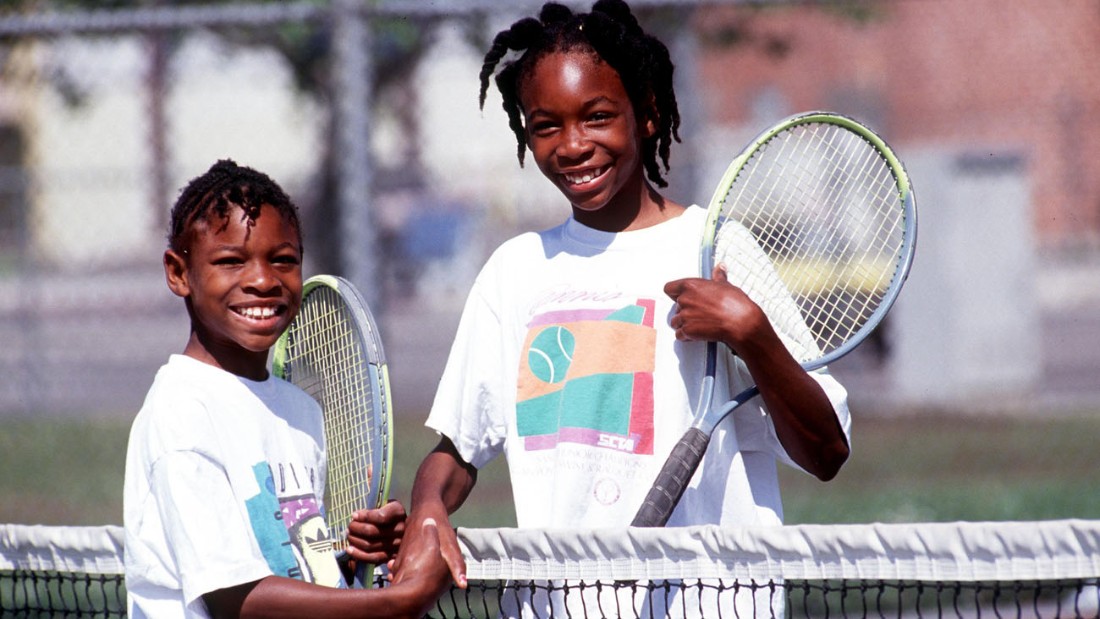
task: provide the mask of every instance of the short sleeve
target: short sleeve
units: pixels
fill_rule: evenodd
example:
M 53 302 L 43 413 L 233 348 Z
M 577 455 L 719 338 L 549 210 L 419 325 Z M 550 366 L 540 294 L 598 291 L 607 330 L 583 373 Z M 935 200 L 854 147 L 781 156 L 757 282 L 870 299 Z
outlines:
M 508 368 L 506 360 L 511 357 L 504 348 L 505 331 L 498 315 L 484 297 L 481 286 L 475 283 L 468 298 L 426 425 L 450 439 L 463 459 L 479 469 L 502 452 L 507 430 L 505 411 L 514 404 L 514 381 L 508 378 L 515 375 L 515 368 Z
M 168 544 L 179 568 L 184 597 L 189 606 L 196 603 L 203 594 L 219 589 L 258 580 L 272 573 L 254 540 L 249 524 L 234 507 L 237 503 L 224 470 L 209 458 L 192 451 L 177 451 L 164 454 L 152 467 L 150 480 L 164 527 Z

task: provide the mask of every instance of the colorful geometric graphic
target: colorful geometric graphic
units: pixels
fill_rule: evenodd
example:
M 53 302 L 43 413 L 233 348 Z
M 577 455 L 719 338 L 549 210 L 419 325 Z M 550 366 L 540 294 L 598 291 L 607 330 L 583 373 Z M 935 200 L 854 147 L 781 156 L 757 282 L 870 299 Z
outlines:
M 246 500 L 246 506 L 251 522 L 252 527 L 263 554 L 272 572 L 277 575 L 292 577 L 296 577 L 301 573 L 287 528 L 283 521 L 283 514 L 279 499 L 276 493 L 275 482 L 269 465 L 265 462 L 260 462 L 253 465 L 253 473 L 260 489 L 260 493 Z
M 528 450 L 550 449 L 562 442 L 576 443 L 631 453 L 652 454 L 653 375 L 656 334 L 653 326 L 655 302 L 644 298 L 634 304 L 612 310 L 576 310 L 546 313 L 535 317 L 528 326 L 528 333 L 521 358 L 517 396 L 517 428 Z
M 259 462 L 251 468 L 261 491 L 246 501 L 250 522 L 263 555 L 274 574 L 339 587 L 343 581 L 337 563 L 333 559 L 333 540 L 330 535 L 319 502 L 314 494 L 279 497 L 276 491 L 276 482 L 269 462 Z

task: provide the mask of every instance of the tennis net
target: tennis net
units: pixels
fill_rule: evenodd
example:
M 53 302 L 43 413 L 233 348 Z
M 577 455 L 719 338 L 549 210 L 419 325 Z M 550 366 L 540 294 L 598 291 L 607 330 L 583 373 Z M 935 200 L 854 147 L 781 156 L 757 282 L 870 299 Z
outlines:
M 59 527 L 35 525 L 0 525 L 0 618 L 73 617 L 126 617 L 126 605 L 123 572 L 123 534 L 120 527 Z
M 749 528 L 698 527 L 655 529 L 553 530 L 459 529 L 459 536 L 467 562 L 470 587 L 445 593 L 429 617 L 874 617 L 1100 617 L 1100 521 L 1059 520 L 1026 522 L 813 525 Z M 125 591 L 121 572 L 122 532 L 116 527 L 33 527 L 0 524 L 0 617 L 113 617 L 125 615 Z

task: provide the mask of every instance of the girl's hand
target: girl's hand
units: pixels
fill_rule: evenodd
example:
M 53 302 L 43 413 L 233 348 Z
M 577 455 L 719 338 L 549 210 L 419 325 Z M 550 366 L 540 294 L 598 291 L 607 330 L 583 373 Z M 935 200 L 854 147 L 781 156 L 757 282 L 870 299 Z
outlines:
M 424 517 L 417 525 L 415 514 L 409 535 L 397 558 L 389 564 L 393 582 L 398 585 L 426 564 L 432 569 L 442 569 L 450 575 L 450 579 L 458 588 L 466 588 L 465 562 L 458 544 L 456 533 L 446 516 L 442 514 L 440 520 L 430 516 Z
M 676 338 L 682 341 L 713 341 L 725 343 L 736 352 L 741 346 L 772 331 L 770 324 L 760 307 L 739 288 L 729 283 L 724 270 L 720 266 L 713 269 L 712 279 L 698 278 L 687 278 L 673 281 L 666 284 L 663 291 L 678 305 L 669 325 L 675 330 Z
M 425 518 L 417 528 L 415 537 L 419 540 L 415 549 L 410 548 L 403 559 L 406 569 L 394 577 L 392 585 L 389 590 L 408 594 L 419 608 L 414 617 L 422 617 L 434 606 L 437 599 L 448 589 L 451 584 L 447 565 L 440 560 L 440 544 L 439 529 L 434 518 Z
M 354 513 L 348 529 L 349 553 L 354 560 L 376 565 L 384 565 L 396 556 L 403 539 L 406 525 L 406 512 L 404 507 L 399 501 L 390 501 L 380 508 L 359 510 Z

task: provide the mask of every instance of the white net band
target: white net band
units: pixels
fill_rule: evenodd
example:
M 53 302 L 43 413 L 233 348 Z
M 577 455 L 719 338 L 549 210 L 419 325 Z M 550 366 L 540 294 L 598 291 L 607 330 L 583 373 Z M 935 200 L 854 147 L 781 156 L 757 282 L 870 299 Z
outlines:
M 692 578 L 945 580 L 956 581 L 1084 578 L 1100 576 L 1100 520 L 1054 520 L 1034 522 L 978 522 L 891 524 L 819 525 L 731 528 L 708 526 L 677 528 L 633 528 L 588 530 L 460 529 L 459 534 L 470 579 L 659 579 Z M 48 570 L 95 573 L 123 573 L 123 535 L 121 527 L 59 527 L 0 524 L 0 570 Z
M 0 571 L 57 571 L 96 574 L 121 574 L 124 570 L 123 557 L 124 535 L 122 528 L 117 526 L 90 526 L 86 527 L 0 524 Z
M 447 592 L 429 617 L 704 617 L 935 616 L 1100 617 L 1100 521 L 1059 520 L 1035 522 L 1011 522 L 821 525 L 724 528 L 714 527 L 565 530 L 459 529 L 459 537 L 467 562 L 470 589 Z M 120 527 L 57 527 L 0 525 L 0 616 L 124 616 L 123 537 Z
M 502 580 L 511 579 L 649 580 L 690 578 L 827 580 L 831 579 L 955 581 L 1006 581 L 1097 577 L 1100 573 L 1100 521 L 1062 520 L 1037 522 L 1002 522 L 828 525 L 740 528 L 705 526 L 668 529 L 648 528 L 581 530 L 463 529 L 459 531 L 470 579 Z

